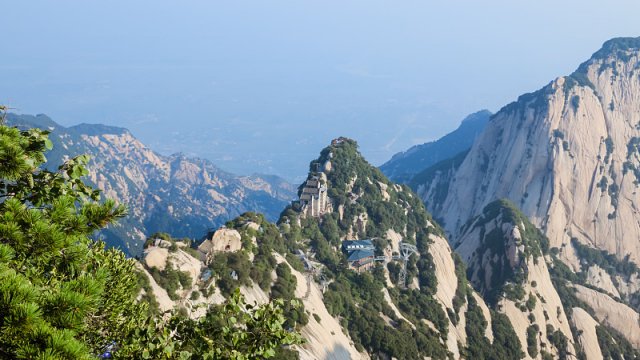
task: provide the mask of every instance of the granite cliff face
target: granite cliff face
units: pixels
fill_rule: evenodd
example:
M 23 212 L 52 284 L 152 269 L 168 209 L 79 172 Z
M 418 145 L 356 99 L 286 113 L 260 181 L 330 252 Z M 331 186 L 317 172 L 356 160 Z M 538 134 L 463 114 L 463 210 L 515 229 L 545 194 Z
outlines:
M 508 317 L 529 358 L 568 358 L 580 351 L 580 347 L 576 347 L 574 338 L 565 308 L 552 279 L 553 258 L 550 256 L 548 239 L 512 204 L 504 200 L 498 200 L 487 205 L 480 215 L 469 221 L 463 228 L 455 249 L 467 264 L 469 280 L 491 306 Z
M 640 193 L 640 38 L 611 39 L 571 75 L 556 79 L 540 90 L 522 96 L 496 113 L 468 152 L 428 169 L 424 176 L 411 184 L 444 227 L 451 240 L 468 263 L 471 279 L 481 290 L 488 284 L 487 271 L 497 272 L 506 259 L 514 261 L 521 250 L 515 234 L 532 227 L 508 225 L 492 220 L 480 227 L 476 226 L 497 199 L 507 199 L 547 237 L 549 251 L 532 264 L 527 262 L 528 277 L 537 272 L 537 289 L 525 284 L 524 291 L 546 291 L 545 300 L 558 297 L 562 305 L 557 319 L 567 318 L 572 331 L 568 333 L 565 321 L 555 325 L 575 348 L 577 354 L 591 360 L 623 354 L 623 358 L 635 358 L 640 344 L 636 336 L 638 323 L 640 243 Z M 509 257 L 486 253 L 484 246 L 488 233 L 503 231 L 501 245 Z M 522 326 L 513 325 L 522 339 Z
M 109 228 L 104 234 L 108 243 L 122 248 L 132 255 L 140 254 L 144 240 L 149 235 L 155 232 L 167 232 L 177 237 L 201 238 L 209 229 L 218 227 L 228 220 L 246 211 L 256 211 L 264 213 L 268 218 L 275 220 L 284 206 L 295 196 L 295 189 L 284 180 L 273 176 L 237 176 L 221 170 L 209 161 L 178 154 L 164 156 L 151 150 L 125 129 L 102 125 L 83 124 L 67 128 L 60 125 L 43 115 L 33 116 L 9 114 L 7 119 L 10 124 L 25 127 L 39 127 L 52 130 L 50 137 L 54 143 L 54 148 L 47 155 L 50 164 L 60 164 L 64 159 L 82 154 L 91 154 L 88 180 L 103 191 L 104 196 L 125 204 L 129 207 L 130 215 L 121 221 L 119 226 Z
M 558 78 L 537 92 L 521 96 L 517 101 L 506 106 L 492 118 L 487 127 L 452 177 L 442 177 L 448 186 L 446 195 L 430 192 L 440 180 L 416 185 L 418 192 L 437 218 L 442 219 L 446 230 L 456 238 L 459 234 L 461 225 L 471 217 L 477 215 L 489 203 L 500 198 L 509 198 L 549 237 L 552 247 L 561 247 L 575 237 L 581 242 L 622 257 L 629 255 L 637 264 L 640 259 L 640 217 L 638 213 L 640 195 L 637 191 L 640 177 L 640 39 L 615 39 L 608 42 L 572 75 Z

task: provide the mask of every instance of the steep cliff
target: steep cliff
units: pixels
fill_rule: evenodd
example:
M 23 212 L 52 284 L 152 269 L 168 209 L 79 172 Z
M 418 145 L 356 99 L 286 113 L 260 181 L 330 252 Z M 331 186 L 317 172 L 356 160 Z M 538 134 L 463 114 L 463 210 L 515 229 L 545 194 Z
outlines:
M 456 250 L 468 265 L 468 276 L 473 285 L 492 306 L 506 315 L 513 326 L 522 344 L 526 344 L 527 354 L 530 358 L 544 358 L 545 354 L 561 359 L 569 359 L 571 354 L 576 354 L 574 347 L 574 337 L 560 297 L 553 284 L 548 266 L 553 266 L 549 253 L 548 239 L 520 212 L 509 201 L 499 200 L 486 206 L 480 215 L 468 222 L 463 228 Z
M 467 154 L 427 170 L 427 176 L 412 184 L 436 218 L 440 220 L 458 249 L 469 262 L 474 282 L 483 277 L 478 271 L 500 271 L 490 258 L 478 258 L 477 252 L 483 250 L 482 239 L 495 230 L 484 227 L 486 234 L 469 233 L 469 224 L 483 217 L 488 205 L 498 199 L 507 198 L 549 239 L 549 253 L 538 269 L 545 279 L 550 275 L 553 286 L 546 298 L 554 291 L 560 297 L 565 316 L 575 327 L 583 330 L 573 342 L 589 358 L 637 354 L 638 343 L 633 331 L 623 330 L 637 328 L 638 292 L 639 286 L 637 265 L 640 261 L 640 198 L 637 190 L 640 183 L 640 63 L 640 38 L 611 39 L 571 75 L 559 78 L 534 93 L 524 95 L 495 114 Z M 513 244 L 511 237 L 503 237 L 502 246 Z M 599 347 L 585 341 L 596 336 Z M 562 334 L 571 340 L 565 328 Z M 501 230 L 512 231 L 503 225 Z
M 640 38 L 611 39 L 572 75 L 558 78 L 537 92 L 524 95 L 495 114 L 452 178 L 446 179 L 449 184 L 446 196 L 439 198 L 429 192 L 434 183 L 415 184 L 419 192 L 436 217 L 443 219 L 445 228 L 456 238 L 462 225 L 472 216 L 478 215 L 488 203 L 500 198 L 509 198 L 549 237 L 552 247 L 561 247 L 575 237 L 582 243 L 591 245 L 622 257 L 629 255 L 634 262 L 640 261 L 640 219 L 637 215 L 637 209 L 640 204 L 640 195 L 637 191 L 640 177 L 640 157 L 638 151 L 640 132 Z
M 290 326 L 298 328 L 309 342 L 295 349 L 299 357 L 305 359 L 430 358 L 434 359 L 465 358 L 517 359 L 525 356 L 525 346 L 509 320 L 504 314 L 491 309 L 467 281 L 463 262 L 451 249 L 441 230 L 426 211 L 420 200 L 408 187 L 392 183 L 361 156 L 354 141 L 342 137 L 323 150 L 319 158 L 311 162 L 309 179 L 322 179 L 330 204 L 322 215 L 302 212 L 302 202 L 295 202 L 284 211 L 277 224 L 266 221 L 263 216 L 247 213 L 229 222 L 198 247 L 202 267 L 193 288 L 186 290 L 177 285 L 170 286 L 174 300 L 168 301 L 161 289 L 158 302 L 178 308 L 194 317 L 203 313 L 195 308 L 218 302 L 238 286 L 252 300 L 260 302 L 273 298 L 300 299 L 304 309 L 288 309 L 287 315 Z M 151 280 L 161 279 L 160 269 L 152 270 L 156 263 L 174 263 L 170 267 L 186 271 L 193 268 L 188 260 L 184 266 L 175 254 L 186 251 L 175 245 L 167 250 L 158 248 L 169 244 L 154 240 L 145 252 L 144 266 L 151 275 L 149 293 L 157 288 Z M 351 243 L 356 248 L 352 251 L 347 250 Z M 195 290 L 202 295 L 191 295 Z

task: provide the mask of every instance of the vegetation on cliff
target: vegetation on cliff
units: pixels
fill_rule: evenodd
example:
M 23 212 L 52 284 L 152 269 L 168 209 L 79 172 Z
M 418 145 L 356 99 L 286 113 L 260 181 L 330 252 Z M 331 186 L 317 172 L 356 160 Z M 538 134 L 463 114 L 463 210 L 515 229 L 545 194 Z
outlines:
M 166 322 L 148 315 L 146 304 L 136 301 L 139 290 L 133 259 L 127 259 L 120 250 L 106 249 L 103 243 L 91 240 L 92 234 L 126 215 L 125 208 L 109 200 L 101 201 L 99 192 L 84 184 L 81 177 L 87 174 L 86 165 L 88 157 L 81 156 L 68 160 L 56 171 L 45 170 L 45 153 L 52 145 L 46 130 L 32 129 L 22 131 L 0 123 L 0 284 L 0 357 L 22 359 L 93 359 L 99 356 L 123 359 L 191 359 L 199 358 L 222 359 L 241 359 L 272 356 L 281 345 L 300 342 L 298 334 L 284 330 L 283 300 L 257 307 L 246 306 L 240 295 L 235 295 L 223 306 L 210 309 L 204 318 L 196 321 L 174 315 Z

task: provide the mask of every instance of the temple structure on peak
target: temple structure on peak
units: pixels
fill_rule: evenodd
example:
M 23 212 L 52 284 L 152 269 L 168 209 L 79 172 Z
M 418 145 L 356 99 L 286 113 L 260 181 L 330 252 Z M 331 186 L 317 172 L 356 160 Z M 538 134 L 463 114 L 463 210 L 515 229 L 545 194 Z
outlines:
M 300 202 L 302 214 L 313 217 L 318 217 L 328 212 L 331 212 L 331 205 L 327 193 L 327 181 L 326 176 L 322 171 L 318 175 L 314 175 L 307 180 L 300 195 Z

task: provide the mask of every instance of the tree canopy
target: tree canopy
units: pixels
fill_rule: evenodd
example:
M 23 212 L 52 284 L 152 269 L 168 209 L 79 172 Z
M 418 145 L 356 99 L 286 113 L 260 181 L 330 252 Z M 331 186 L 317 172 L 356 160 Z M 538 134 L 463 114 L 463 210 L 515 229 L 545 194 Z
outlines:
M 140 292 L 134 260 L 126 258 L 120 250 L 106 248 L 103 242 L 92 240 L 93 234 L 126 215 L 126 208 L 110 200 L 100 200 L 100 192 L 82 182 L 82 177 L 88 174 L 86 167 L 88 157 L 83 155 L 68 160 L 55 171 L 45 170 L 45 152 L 53 147 L 46 130 L 34 129 L 23 130 L 7 126 L 0 119 L 0 358 L 41 359 L 151 358 L 156 359 L 241 359 L 273 356 L 282 345 L 300 343 L 300 335 L 284 329 L 283 302 L 278 301 L 260 306 L 247 305 L 238 292 L 225 305 L 210 308 L 206 316 L 198 320 L 186 319 L 172 313 L 167 321 L 153 317 L 146 309 L 147 305 L 136 300 Z M 7 109 L 0 105 L 0 113 Z

